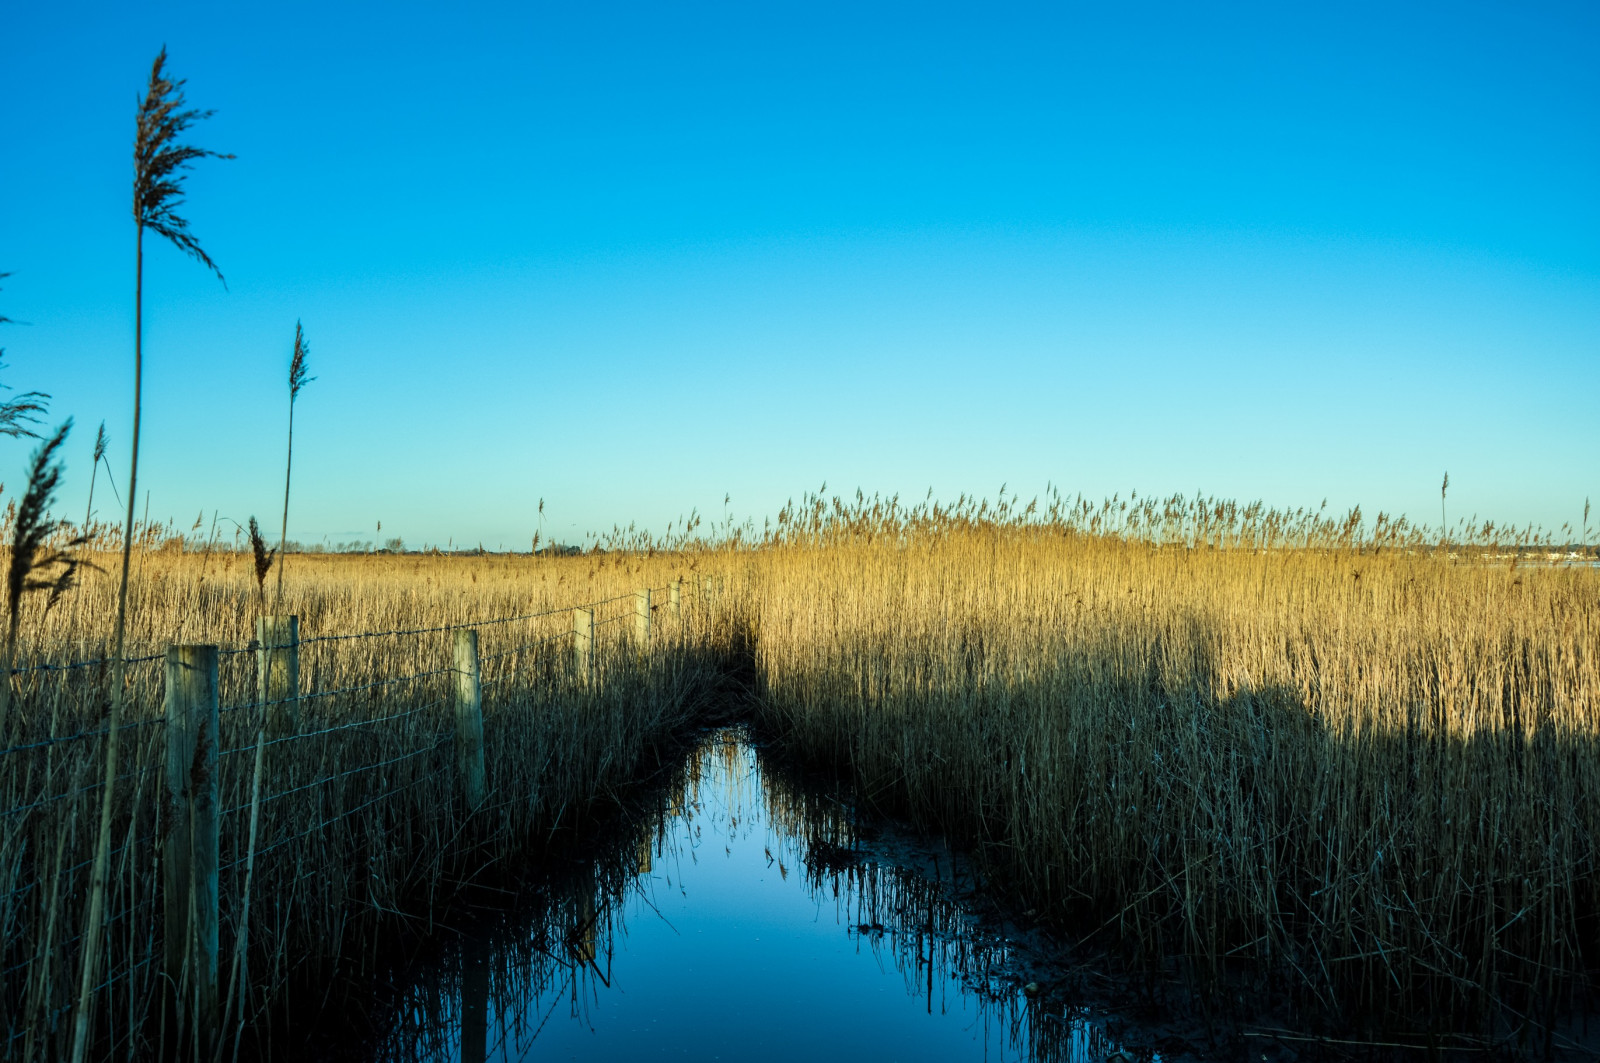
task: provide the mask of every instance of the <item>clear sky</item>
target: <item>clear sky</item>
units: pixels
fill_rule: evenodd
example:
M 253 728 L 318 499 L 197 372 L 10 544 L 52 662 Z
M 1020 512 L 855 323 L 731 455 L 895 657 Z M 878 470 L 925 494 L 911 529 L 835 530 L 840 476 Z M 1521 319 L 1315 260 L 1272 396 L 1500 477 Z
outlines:
M 526 547 L 543 496 L 547 540 L 635 522 L 658 530 L 683 511 L 761 519 L 806 489 L 940 495 L 1042 492 L 1049 481 L 1086 494 L 1195 492 L 1438 518 L 1439 480 L 1449 470 L 1451 513 L 1560 527 L 1600 494 L 1600 12 L 1591 3 L 920 5 L 275 4 L 7 4 L 0 13 L 0 72 L 6 100 L 0 171 L 0 299 L 8 385 L 52 392 L 55 415 L 77 417 L 62 508 L 82 514 L 95 426 L 107 421 L 118 487 L 125 485 L 131 407 L 134 231 L 129 206 L 134 105 L 163 42 L 193 104 L 217 110 L 193 139 L 239 158 L 196 168 L 186 212 L 229 287 L 165 245 L 147 254 L 145 462 L 152 516 L 280 519 L 289 345 L 302 318 L 316 376 L 298 403 L 291 538 L 386 538 Z M 0 440 L 0 472 L 14 491 L 28 445 Z

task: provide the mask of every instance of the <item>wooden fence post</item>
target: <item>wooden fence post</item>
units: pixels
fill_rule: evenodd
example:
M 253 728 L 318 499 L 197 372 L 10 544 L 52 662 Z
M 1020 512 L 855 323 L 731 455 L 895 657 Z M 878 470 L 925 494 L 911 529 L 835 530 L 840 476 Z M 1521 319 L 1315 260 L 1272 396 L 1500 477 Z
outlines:
M 268 733 L 279 736 L 295 733 L 298 728 L 299 660 L 298 616 L 258 616 L 256 627 L 258 650 L 258 703 L 265 709 Z
M 642 589 L 635 592 L 635 640 L 641 652 L 647 651 L 650 643 L 651 627 L 651 601 L 652 593 L 650 589 Z
M 674 620 L 681 619 L 682 577 L 673 579 L 669 586 L 670 612 Z
M 166 652 L 165 714 L 167 735 L 165 836 L 163 844 L 165 965 L 170 984 L 180 988 L 179 1013 L 184 1015 L 186 1003 L 192 1002 L 191 1018 L 208 1050 L 215 1032 L 218 1016 L 219 923 L 218 912 L 219 837 L 218 832 L 218 648 L 213 645 L 173 645 Z
M 461 1063 L 484 1063 L 487 1058 L 488 1026 L 487 1022 L 489 990 L 488 945 L 474 935 L 464 940 L 462 946 L 462 989 L 460 1057 Z
M 594 679 L 594 611 L 577 607 L 573 614 L 574 667 L 580 682 L 586 685 L 592 684 Z
M 597 926 L 598 918 L 592 886 L 586 886 L 578 896 L 578 908 L 576 913 L 576 924 L 568 943 L 568 948 L 583 962 L 593 964 L 597 956 L 598 932 Z
M 484 801 L 485 779 L 481 701 L 481 677 L 478 653 L 478 634 L 475 629 L 456 629 L 454 645 L 454 667 L 456 675 L 455 710 L 455 744 L 458 776 L 463 797 L 469 809 L 476 809 Z

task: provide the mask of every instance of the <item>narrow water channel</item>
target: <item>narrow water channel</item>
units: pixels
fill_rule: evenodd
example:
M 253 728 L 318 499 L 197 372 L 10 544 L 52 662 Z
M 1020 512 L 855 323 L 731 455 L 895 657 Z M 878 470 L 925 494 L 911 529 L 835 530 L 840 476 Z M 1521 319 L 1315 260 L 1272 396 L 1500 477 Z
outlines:
M 1046 1014 L 1016 982 L 1007 944 L 952 901 L 950 860 L 918 868 L 858 844 L 847 807 L 763 773 L 762 757 L 738 728 L 709 734 L 666 793 L 661 810 L 608 856 L 577 866 L 569 880 L 547 892 L 541 911 L 465 940 L 405 989 L 390 1031 L 368 1058 L 386 1060 L 627 1060 L 667 1058 L 781 1061 L 1103 1059 L 1115 1051 L 1091 1015 Z

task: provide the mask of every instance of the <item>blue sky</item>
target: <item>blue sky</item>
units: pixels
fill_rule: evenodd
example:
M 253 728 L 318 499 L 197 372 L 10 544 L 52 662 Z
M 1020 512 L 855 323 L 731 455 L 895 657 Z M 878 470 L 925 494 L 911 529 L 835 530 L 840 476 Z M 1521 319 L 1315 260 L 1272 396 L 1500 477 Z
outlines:
M 77 417 L 62 508 L 82 512 L 94 426 L 107 421 L 118 484 L 125 483 L 132 369 L 130 158 L 134 104 L 163 42 L 195 105 L 217 109 L 194 139 L 239 158 L 202 164 L 190 178 L 187 216 L 228 277 L 228 289 L 167 246 L 146 256 L 146 447 L 140 475 L 154 516 L 256 515 L 275 528 L 281 505 L 287 362 L 296 318 L 305 321 L 315 376 L 297 406 L 292 538 L 373 538 L 525 546 L 546 498 L 545 536 L 568 540 L 629 521 L 658 529 L 688 509 L 760 519 L 806 489 L 940 495 L 1042 492 L 1048 481 L 1085 494 L 1204 492 L 1283 505 L 1355 505 L 1437 521 L 1439 478 L 1450 470 L 1452 512 L 1559 528 L 1600 492 L 1600 64 L 1600 9 L 1581 4 L 1095 5 L 277 5 L 10 5 L 0 17 L 6 139 L 0 167 L 0 296 L 8 385 L 51 391 L 56 415 Z M 16 486 L 27 446 L 4 442 L 0 470 Z

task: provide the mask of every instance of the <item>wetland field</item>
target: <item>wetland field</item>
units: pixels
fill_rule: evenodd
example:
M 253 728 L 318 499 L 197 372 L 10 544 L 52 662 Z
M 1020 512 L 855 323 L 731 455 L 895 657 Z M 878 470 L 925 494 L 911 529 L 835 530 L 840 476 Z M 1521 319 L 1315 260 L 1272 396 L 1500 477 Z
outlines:
M 348 1058 L 619 1058 L 720 1044 L 775 1057 L 949 1058 L 1588 1057 L 1600 936 L 1596 841 L 1600 826 L 1600 574 L 1590 562 L 1553 563 L 1490 529 L 1438 543 L 1400 524 L 1193 500 L 922 505 L 815 498 L 713 542 L 627 538 L 579 554 L 288 554 L 279 614 L 299 618 L 295 691 L 265 697 L 272 657 L 256 636 L 266 600 L 250 555 L 149 534 L 136 554 L 103 962 L 91 996 L 95 1058 L 182 1053 L 249 1058 L 312 1051 Z M 104 767 L 112 578 L 92 571 L 61 601 L 24 600 L 0 761 L 0 1022 L 8 1059 L 59 1057 L 80 987 L 80 936 Z M 170 643 L 218 646 L 216 1013 L 172 974 L 164 892 L 174 809 L 164 795 L 163 652 Z M 463 797 L 457 684 L 461 631 L 471 631 L 481 693 L 482 794 Z

